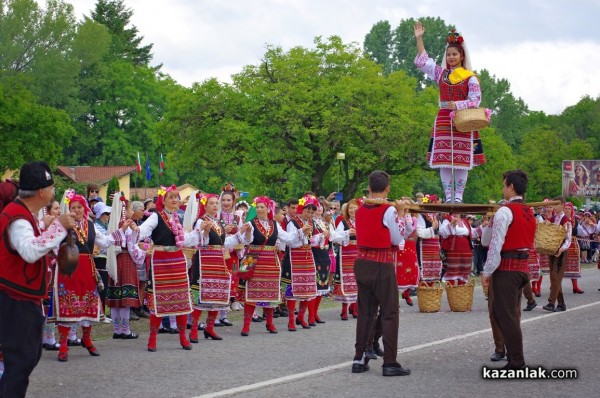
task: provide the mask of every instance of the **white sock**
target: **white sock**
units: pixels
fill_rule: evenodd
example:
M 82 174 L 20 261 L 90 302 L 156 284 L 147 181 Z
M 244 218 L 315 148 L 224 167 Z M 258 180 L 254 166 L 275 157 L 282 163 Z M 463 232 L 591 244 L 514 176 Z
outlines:
M 47 321 L 44 325 L 43 338 L 43 344 L 48 344 L 52 345 L 56 344 L 55 333 L 55 324 L 53 323 L 47 323 Z
M 445 196 L 445 198 L 447 201 L 451 200 L 452 190 L 452 169 L 448 168 L 441 168 L 440 171 L 440 175 L 441 181 Z
M 68 337 L 69 340 L 76 340 L 77 338 L 77 328 L 79 324 L 80 323 L 76 322 L 71 325 L 70 326 Z
M 465 188 L 466 188 L 466 184 L 468 177 L 468 170 L 461 169 L 457 169 L 454 173 L 455 181 L 455 195 L 456 199 L 462 201 Z
M 130 307 L 125 307 L 127 308 L 122 308 L 120 309 L 121 313 L 121 333 L 127 335 L 131 334 L 130 325 Z

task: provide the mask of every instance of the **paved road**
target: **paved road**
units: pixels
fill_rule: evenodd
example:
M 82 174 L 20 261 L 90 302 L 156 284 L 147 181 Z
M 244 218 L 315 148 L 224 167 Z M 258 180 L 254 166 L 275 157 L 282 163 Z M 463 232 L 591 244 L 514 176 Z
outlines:
M 275 320 L 281 333 L 274 335 L 267 334 L 263 324 L 253 324 L 250 337 L 240 337 L 239 326 L 218 329 L 226 340 L 220 341 L 202 340 L 191 352 L 183 351 L 174 335 L 159 335 L 158 352 L 150 353 L 145 350 L 147 333 L 132 341 L 99 341 L 96 345 L 102 353 L 101 357 L 90 357 L 83 348 L 71 348 L 69 363 L 58 363 L 55 353 L 45 352 L 32 377 L 28 397 L 189 397 L 206 396 L 273 397 L 277 396 L 312 397 L 323 395 L 330 397 L 357 396 L 388 397 L 450 396 L 454 397 L 481 396 L 501 391 L 529 397 L 598 396 L 600 367 L 600 271 L 587 268 L 579 285 L 586 291 L 583 295 L 572 295 L 570 281 L 563 282 L 568 310 L 562 313 L 548 313 L 539 307 L 522 317 L 526 359 L 529 365 L 540 365 L 548 369 L 575 368 L 580 372 L 578 380 L 546 381 L 484 381 L 481 376 L 482 366 L 498 366 L 488 360 L 493 350 L 486 303 L 480 287 L 476 288 L 473 311 L 468 313 L 452 313 L 444 300 L 441 313 L 429 314 L 418 313 L 417 305 L 410 307 L 401 302 L 399 341 L 399 362 L 412 370 L 412 376 L 385 378 L 381 376 L 380 360 L 371 362 L 371 371 L 361 374 L 351 374 L 350 367 L 353 351 L 355 321 L 340 321 L 337 308 L 323 311 L 321 317 L 328 322 L 313 329 L 291 333 L 286 330 L 284 318 Z M 547 295 L 549 281 L 545 278 L 542 292 Z M 544 304 L 543 296 L 537 302 Z

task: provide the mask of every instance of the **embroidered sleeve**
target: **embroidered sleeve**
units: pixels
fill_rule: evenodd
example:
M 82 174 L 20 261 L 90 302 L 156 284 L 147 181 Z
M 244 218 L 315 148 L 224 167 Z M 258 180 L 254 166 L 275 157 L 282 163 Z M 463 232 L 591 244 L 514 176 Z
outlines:
M 150 237 L 153 231 L 158 225 L 158 214 L 154 212 L 139 226 L 140 231 L 139 234 L 139 240 L 143 240 Z
M 446 238 L 453 234 L 452 228 L 450 222 L 446 219 L 444 219 L 439 228 L 439 234 L 442 238 Z
M 492 230 L 492 236 L 488 252 L 488 256 L 483 271 L 484 276 L 489 276 L 497 269 L 500 264 L 500 255 L 506 236 L 508 228 L 512 221 L 512 213 L 508 207 L 501 207 L 494 216 L 494 220 Z
M 471 108 L 476 108 L 480 105 L 481 101 L 481 90 L 480 85 L 478 80 L 474 75 L 469 79 L 468 86 L 468 92 L 467 99 L 463 101 L 457 101 L 455 102 L 457 110 L 461 110 Z
M 423 51 L 422 53 L 415 58 L 415 64 L 417 68 L 427 75 L 427 77 L 437 83 L 438 82 L 443 71 L 443 68 L 436 64 L 434 60 L 428 56 L 427 52 Z
M 568 249 L 571 244 L 572 236 L 572 224 L 571 222 L 567 222 L 564 226 L 566 228 L 567 234 L 563 243 L 561 247 L 562 250 L 565 251 Z
M 27 263 L 34 263 L 53 249 L 59 246 L 61 242 L 67 235 L 66 229 L 56 220 L 39 236 L 35 236 L 33 228 L 29 222 L 22 219 L 18 219 L 11 223 L 8 231 L 10 244 Z
M 274 224 L 278 230 L 278 241 L 282 242 L 284 244 L 289 244 L 294 241 L 295 235 L 290 234 L 290 233 L 283 229 L 279 223 L 275 222 Z
M 138 233 L 134 232 L 127 235 L 126 242 L 127 240 L 127 248 L 130 255 L 132 259 L 136 265 L 140 265 L 144 264 L 145 259 L 146 255 L 146 251 L 140 248 L 138 244 L 137 245 L 138 237 L 135 235 Z
M 121 246 L 121 243 L 125 241 L 125 237 L 123 231 L 119 229 L 111 234 L 104 233 L 98 228 L 96 224 L 93 224 L 95 229 L 95 244 L 101 249 L 105 249 L 112 245 Z
M 383 224 L 389 229 L 391 241 L 392 246 L 397 246 L 401 244 L 404 240 L 405 230 L 405 225 L 404 218 L 400 218 L 396 210 L 392 205 L 385 211 L 383 219 Z

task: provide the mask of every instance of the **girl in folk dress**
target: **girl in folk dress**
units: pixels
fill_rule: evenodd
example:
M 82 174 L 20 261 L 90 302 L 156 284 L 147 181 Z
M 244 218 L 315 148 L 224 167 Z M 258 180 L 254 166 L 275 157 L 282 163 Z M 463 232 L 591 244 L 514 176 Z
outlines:
M 432 132 L 427 156 L 430 167 L 440 169 L 440 176 L 445 195 L 446 202 L 450 202 L 454 189 L 456 202 L 462 202 L 463 195 L 468 177 L 468 171 L 474 167 L 486 163 L 480 136 L 478 131 L 464 132 L 458 132 L 452 119 L 451 112 L 465 109 L 478 107 L 481 101 L 481 89 L 478 79 L 472 71 L 466 44 L 461 36 L 453 30 L 448 34 L 446 49 L 441 65 L 436 65 L 435 61 L 427 55 L 423 42 L 423 36 L 425 29 L 420 22 L 416 22 L 414 29 L 414 33 L 417 43 L 417 56 L 414 64 L 431 79 L 439 85 L 440 91 L 439 104 L 440 108 L 438 112 Z
M 358 199 L 352 199 L 342 208 L 342 215 L 336 221 L 337 226 L 335 232 L 330 238 L 334 243 L 338 244 L 338 253 L 336 259 L 336 269 L 334 275 L 333 288 L 334 300 L 342 302 L 342 308 L 340 316 L 342 320 L 348 320 L 348 313 L 349 309 L 355 319 L 358 315 L 356 304 L 358 291 L 353 270 L 353 265 L 358 253 L 358 248 L 356 244 L 355 215 L 360 204 Z
M 158 332 L 163 316 L 176 316 L 176 322 L 181 346 L 185 350 L 191 350 L 192 347 L 186 336 L 187 314 L 192 313 L 192 302 L 190 293 L 187 262 L 184 254 L 181 249 L 185 247 L 195 247 L 199 244 L 201 231 L 195 229 L 189 232 L 184 232 L 178 213 L 180 202 L 180 197 L 176 185 L 166 188 L 161 188 L 158 192 L 158 199 L 156 205 L 156 212 L 151 213 L 139 228 L 138 242 L 150 238 L 154 244 L 152 251 L 148 282 L 146 289 L 150 312 L 150 332 L 147 350 L 154 353 L 157 349 L 156 342 Z
M 195 228 L 202 231 L 201 242 L 198 252 L 194 254 L 192 265 L 192 289 L 194 293 L 194 309 L 192 313 L 192 322 L 190 336 L 191 343 L 198 343 L 198 325 L 203 310 L 209 311 L 204 334 L 205 339 L 222 340 L 214 331 L 215 322 L 219 311 L 229 309 L 230 290 L 232 276 L 226 264 L 226 258 L 229 254 L 229 249 L 241 244 L 245 245 L 251 241 L 251 229 L 248 224 L 244 225 L 234 234 L 226 234 L 225 224 L 218 216 L 219 196 L 215 194 L 204 194 L 199 197 L 198 216 Z

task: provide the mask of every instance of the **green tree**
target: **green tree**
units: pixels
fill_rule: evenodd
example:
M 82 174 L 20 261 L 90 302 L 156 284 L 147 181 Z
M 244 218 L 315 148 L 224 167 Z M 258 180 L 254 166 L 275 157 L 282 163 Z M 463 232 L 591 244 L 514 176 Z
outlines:
M 281 198 L 297 196 L 308 190 L 326 194 L 335 189 L 338 173 L 337 152 L 344 152 L 347 158 L 342 164 L 342 190 L 346 199 L 354 195 L 373 169 L 387 169 L 400 176 L 424 164 L 428 134 L 436 109 L 432 105 L 432 90 L 417 94 L 414 89 L 415 81 L 402 72 L 383 75 L 380 67 L 363 57 L 360 49 L 343 43 L 337 36 L 325 40 L 317 38 L 313 49 L 297 47 L 285 52 L 279 47 L 269 47 L 260 65 L 248 65 L 233 77 L 232 85 L 221 84 L 214 80 L 207 81 L 181 93 L 174 101 L 160 129 L 162 139 L 170 138 L 174 141 L 173 152 L 188 162 L 180 165 L 187 172 L 204 169 L 223 175 L 223 169 L 248 183 L 252 189 Z M 398 189 L 413 191 L 412 182 Z M 422 156 L 414 153 L 417 147 L 423 148 Z M 197 151 L 198 147 L 210 147 L 208 151 Z
M 415 19 L 410 18 L 401 20 L 393 35 L 393 55 L 394 63 L 393 70 L 404 70 L 408 75 L 418 80 L 418 87 L 434 84 L 422 72 L 418 70 L 414 64 L 414 60 L 416 56 L 416 44 L 414 36 L 414 29 Z M 434 59 L 437 64 L 441 64 L 442 59 L 445 51 L 446 40 L 448 33 L 454 26 L 448 25 L 440 18 L 427 17 L 419 19 L 427 29 L 423 37 L 425 48 L 429 56 Z
M 95 21 L 107 27 L 111 33 L 112 41 L 110 51 L 110 56 L 112 60 L 121 59 L 135 66 L 148 66 L 152 58 L 152 44 L 142 46 L 143 36 L 138 36 L 139 30 L 134 26 L 129 26 L 133 11 L 125 6 L 124 0 L 98 0 L 94 9 L 91 13 L 91 18 Z
M 484 69 L 477 75 L 481 86 L 482 96 L 481 106 L 493 110 L 493 115 L 491 124 L 507 143 L 514 149 L 518 148 L 522 138 L 523 128 L 523 118 L 527 116 L 528 112 L 528 108 L 521 98 L 515 98 L 510 89 L 510 83 L 505 79 L 498 79 L 494 76 L 491 76 L 488 71 Z
M 369 33 L 365 36 L 364 47 L 364 51 L 368 58 L 383 66 L 384 73 L 389 75 L 393 70 L 393 35 L 390 23 L 387 21 L 378 21 L 371 29 Z
M 75 133 L 68 116 L 65 112 L 37 103 L 33 94 L 21 86 L 15 83 L 9 84 L 0 84 L 0 142 L 2 142 L 2 149 L 0 153 L 0 170 L 20 168 L 26 162 L 37 160 L 44 160 L 54 166 L 62 159 L 62 143 L 68 141 Z

